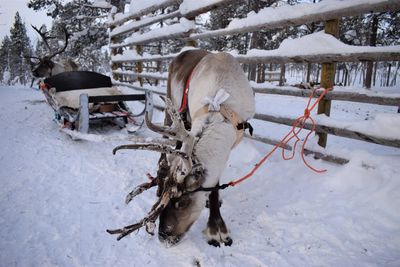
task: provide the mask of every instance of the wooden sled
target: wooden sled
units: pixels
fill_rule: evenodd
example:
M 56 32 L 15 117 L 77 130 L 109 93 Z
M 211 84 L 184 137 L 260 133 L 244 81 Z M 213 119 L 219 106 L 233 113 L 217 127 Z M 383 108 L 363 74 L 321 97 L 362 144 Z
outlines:
M 55 118 L 57 122 L 61 127 L 73 130 L 77 130 L 82 133 L 88 133 L 91 122 L 102 120 L 106 120 L 114 123 L 122 127 L 127 127 L 128 132 L 136 132 L 143 124 L 145 111 L 152 118 L 153 107 L 152 93 L 148 90 L 143 94 L 123 94 L 118 87 L 112 85 L 110 77 L 98 73 L 86 71 L 74 71 L 72 72 L 66 72 L 47 78 L 42 82 L 40 87 L 45 96 L 48 103 L 55 112 Z M 133 114 L 131 110 L 126 103 L 128 101 L 141 101 L 145 103 L 143 110 L 137 114 Z M 133 127 L 128 128 L 128 124 Z

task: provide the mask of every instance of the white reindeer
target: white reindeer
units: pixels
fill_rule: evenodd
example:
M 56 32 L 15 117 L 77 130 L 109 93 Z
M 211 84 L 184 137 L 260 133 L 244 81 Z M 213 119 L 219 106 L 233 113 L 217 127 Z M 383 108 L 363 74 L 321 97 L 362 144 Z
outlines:
M 117 147 L 114 151 L 124 148 L 155 150 L 163 153 L 159 161 L 159 169 L 156 177 L 152 182 L 140 185 L 126 197 L 128 203 L 134 196 L 155 185 L 159 185 L 157 194 L 159 198 L 147 216 L 138 223 L 116 230 L 107 230 L 112 234 L 119 234 L 118 240 L 144 225 L 151 234 L 156 218 L 160 218 L 158 235 L 160 240 L 169 244 L 174 244 L 180 241 L 183 236 L 197 219 L 208 201 L 210 214 L 205 233 L 209 244 L 216 246 L 220 244 L 231 245 L 233 240 L 229 237 L 229 232 L 220 214 L 218 190 L 204 191 L 205 189 L 217 186 L 229 157 L 231 149 L 240 141 L 248 124 L 246 121 L 253 117 L 255 111 L 254 94 L 240 65 L 232 56 L 226 53 L 217 53 L 213 54 L 202 50 L 190 50 L 182 53 L 174 59 L 169 68 L 168 88 L 166 101 L 167 107 L 165 126 L 156 126 L 147 120 L 148 127 L 178 142 L 176 148 L 169 146 L 161 140 L 150 143 L 140 143 Z M 187 97 L 187 103 L 182 105 L 182 100 Z M 178 113 L 179 106 L 181 111 L 185 110 L 184 114 Z M 183 94 L 188 89 L 187 96 Z M 185 128 L 185 122 L 190 131 Z

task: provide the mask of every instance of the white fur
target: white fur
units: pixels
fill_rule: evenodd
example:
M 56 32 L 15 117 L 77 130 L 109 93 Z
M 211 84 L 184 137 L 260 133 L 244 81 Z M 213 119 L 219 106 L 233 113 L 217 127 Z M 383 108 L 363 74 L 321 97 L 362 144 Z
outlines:
M 195 68 L 193 74 L 190 84 L 189 97 L 189 109 L 192 115 L 203 106 L 202 101 L 206 98 L 214 99 L 218 91 L 222 89 L 224 90 L 231 96 L 223 103 L 232 109 L 244 120 L 252 118 L 255 112 L 255 107 L 254 94 L 244 73 L 241 67 L 235 59 L 230 55 L 226 53 L 218 53 L 216 54 L 210 54 L 204 57 Z
M 221 105 L 223 102 L 227 100 L 230 96 L 224 89 L 219 89 L 214 98 L 212 99 L 208 97 L 205 97 L 205 99 L 203 99 L 202 104 L 207 105 L 208 105 L 208 111 L 220 111 Z
M 222 103 L 235 111 L 244 121 L 250 119 L 255 114 L 255 105 L 254 94 L 244 73 L 241 67 L 235 59 L 230 55 L 226 53 L 219 53 L 206 55 L 197 65 L 194 70 L 190 86 L 188 101 L 189 109 L 192 115 L 198 110 L 202 108 L 204 99 L 214 99 L 219 90 L 223 90 L 230 96 Z M 204 187 L 215 186 L 223 172 L 232 147 L 236 140 L 236 128 L 229 122 L 218 112 L 211 112 L 193 120 L 191 132 L 196 135 L 201 132 L 201 137 L 195 148 L 195 153 L 203 165 L 207 172 L 206 180 L 203 185 Z
M 202 187 L 211 187 L 216 185 L 225 168 L 231 149 L 236 140 L 236 131 L 231 123 L 225 120 L 223 116 L 218 112 L 213 112 L 205 115 L 194 121 L 193 120 L 191 132 L 195 135 L 201 132 L 201 137 L 195 147 L 195 153 L 199 160 L 203 165 L 206 171 L 206 179 Z M 209 124 L 204 124 L 207 119 Z
M 171 100 L 174 106 L 178 109 L 180 108 L 183 95 L 184 87 L 184 85 L 182 81 L 178 81 L 177 82 L 176 77 L 173 77 L 171 81 L 171 87 L 175 89 L 171 91 Z
M 53 62 L 54 64 L 54 66 L 51 71 L 51 75 L 53 76 L 63 72 L 74 71 L 78 70 L 77 69 L 77 67 L 75 63 L 70 60 L 63 60 L 59 62 Z

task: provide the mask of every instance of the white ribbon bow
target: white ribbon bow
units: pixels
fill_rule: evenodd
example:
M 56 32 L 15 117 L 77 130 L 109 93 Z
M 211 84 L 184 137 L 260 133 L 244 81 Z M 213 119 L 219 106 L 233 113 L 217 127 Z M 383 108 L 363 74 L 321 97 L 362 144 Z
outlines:
M 202 104 L 207 105 L 208 105 L 208 110 L 211 111 L 219 111 L 220 109 L 220 105 L 230 97 L 230 94 L 225 91 L 224 89 L 220 89 L 216 94 L 213 100 L 211 98 L 207 96 L 203 99 Z

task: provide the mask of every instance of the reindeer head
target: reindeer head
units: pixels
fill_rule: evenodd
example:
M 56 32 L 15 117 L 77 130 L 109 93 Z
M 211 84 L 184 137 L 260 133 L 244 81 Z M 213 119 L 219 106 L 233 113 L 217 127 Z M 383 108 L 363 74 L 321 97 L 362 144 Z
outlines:
M 196 220 L 204 206 L 206 197 L 204 192 L 195 192 L 201 186 L 204 181 L 204 177 L 205 173 L 201 164 L 198 160 L 194 148 L 197 140 L 191 133 L 186 130 L 180 115 L 173 107 L 172 103 L 169 99 L 165 99 L 167 111 L 171 117 L 173 122 L 171 126 L 159 126 L 152 123 L 146 115 L 145 120 L 149 129 L 161 134 L 170 138 L 167 145 L 167 139 L 159 140 L 153 140 L 147 143 L 138 143 L 116 147 L 114 153 L 120 149 L 136 149 L 156 151 L 160 152 L 164 154 L 159 163 L 159 174 L 151 182 L 140 185 L 128 195 L 126 202 L 129 203 L 132 198 L 153 186 L 158 185 L 158 200 L 153 206 L 151 210 L 146 217 L 136 224 L 115 230 L 107 230 L 112 234 L 119 234 L 118 240 L 136 230 L 144 226 L 149 233 L 153 234 L 154 224 L 158 217 L 160 218 L 159 227 L 159 239 L 169 244 L 176 244 Z M 176 141 L 182 144 L 180 149 L 174 148 L 172 144 L 176 145 Z M 165 170 L 164 174 L 160 174 L 160 170 Z
M 204 171 L 200 165 L 193 168 L 186 178 L 181 188 L 177 185 L 177 195 L 171 198 L 166 207 L 164 208 L 159 217 L 159 228 L 158 233 L 160 241 L 164 242 L 168 245 L 173 245 L 180 241 L 183 236 L 189 230 L 191 226 L 198 218 L 205 205 L 206 197 L 203 192 L 195 192 L 200 187 L 204 180 Z
M 65 27 L 62 28 L 65 36 L 64 41 L 64 47 L 54 52 L 49 45 L 48 40 L 56 38 L 55 36 L 50 36 L 48 32 L 43 31 L 43 26 L 39 29 L 31 25 L 34 30 L 41 36 L 48 51 L 48 55 L 40 58 L 36 57 L 30 56 L 31 62 L 30 60 L 31 65 L 32 73 L 34 77 L 49 77 L 55 74 L 54 71 L 56 64 L 53 60 L 55 56 L 65 51 L 68 44 L 68 40 L 70 36 L 67 31 Z

